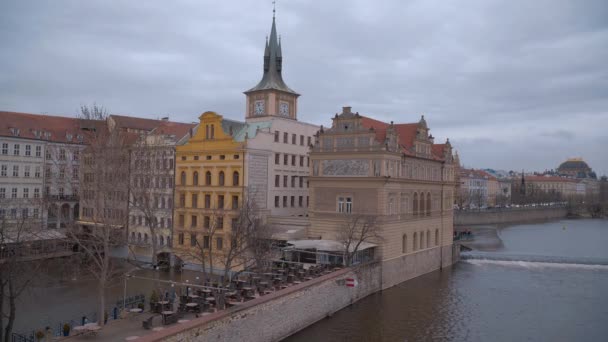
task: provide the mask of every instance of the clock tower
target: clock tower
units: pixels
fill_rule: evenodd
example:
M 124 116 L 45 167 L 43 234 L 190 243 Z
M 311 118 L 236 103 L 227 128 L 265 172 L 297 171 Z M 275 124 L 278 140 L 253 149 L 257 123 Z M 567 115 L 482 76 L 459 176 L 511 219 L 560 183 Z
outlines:
M 263 76 L 260 82 L 254 87 L 244 92 L 246 96 L 246 119 L 261 117 L 275 116 L 297 120 L 297 99 L 300 95 L 288 87 L 282 79 L 282 58 L 280 38 L 277 37 L 275 18 L 273 13 L 273 17 L 270 38 L 266 40 L 264 56 L 263 72 Z

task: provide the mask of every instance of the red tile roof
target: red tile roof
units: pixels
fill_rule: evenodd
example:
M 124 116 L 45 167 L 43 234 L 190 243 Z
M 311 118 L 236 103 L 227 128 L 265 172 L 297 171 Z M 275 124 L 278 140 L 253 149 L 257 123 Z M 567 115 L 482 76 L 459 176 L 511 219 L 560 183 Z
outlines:
M 77 136 L 82 134 L 80 127 L 81 120 L 75 118 L 37 114 L 23 113 L 0 111 L 0 136 L 16 137 L 49 141 L 63 143 L 78 143 Z M 18 135 L 13 133 L 10 129 L 19 129 Z M 50 132 L 50 136 L 45 135 Z
M 460 177 L 463 178 L 482 178 L 490 180 L 497 180 L 497 178 L 487 172 L 482 170 L 470 169 L 460 169 Z
M 578 181 L 575 179 L 570 178 L 555 176 L 524 176 L 525 181 L 530 182 L 570 182 L 575 183 Z
M 414 141 L 417 133 L 418 123 L 404 123 L 400 124 L 392 124 L 398 136 L 399 144 L 402 148 L 404 154 L 414 156 L 415 154 L 412 150 L 414 145 Z M 376 139 L 379 143 L 383 143 L 386 138 L 386 132 L 390 124 L 367 117 L 362 116 L 361 122 L 364 127 L 369 128 L 374 128 Z M 443 151 L 445 144 L 432 144 L 432 151 L 433 159 L 443 160 L 444 155 Z
M 178 139 L 180 139 L 188 134 L 190 130 L 194 128 L 198 124 L 194 123 L 182 123 L 166 121 L 162 121 L 155 129 L 153 132 L 154 134 L 173 135 Z
M 128 128 L 132 129 L 150 131 L 157 127 L 160 123 L 164 122 L 162 120 L 134 117 L 118 115 L 110 115 L 110 117 L 115 123 L 117 127 L 122 128 Z

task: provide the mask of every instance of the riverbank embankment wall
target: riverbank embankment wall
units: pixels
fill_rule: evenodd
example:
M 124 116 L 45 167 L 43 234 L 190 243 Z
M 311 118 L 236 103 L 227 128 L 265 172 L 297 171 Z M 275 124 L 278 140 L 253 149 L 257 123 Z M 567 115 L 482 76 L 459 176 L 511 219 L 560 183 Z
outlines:
M 211 340 L 260 342 L 267 341 L 278 341 L 336 312 L 368 295 L 381 290 L 381 266 L 379 261 L 352 269 L 343 269 L 332 273 L 244 303 L 238 306 L 196 319 L 189 322 L 170 327 L 152 335 L 144 336 L 137 340 L 146 342 L 159 341 L 207 341 Z M 346 279 L 356 279 L 357 284 L 354 288 L 346 286 Z
M 531 208 L 510 208 L 494 209 L 478 211 L 454 211 L 454 226 L 502 224 L 520 223 L 556 219 L 565 218 L 568 210 L 564 207 L 533 207 Z

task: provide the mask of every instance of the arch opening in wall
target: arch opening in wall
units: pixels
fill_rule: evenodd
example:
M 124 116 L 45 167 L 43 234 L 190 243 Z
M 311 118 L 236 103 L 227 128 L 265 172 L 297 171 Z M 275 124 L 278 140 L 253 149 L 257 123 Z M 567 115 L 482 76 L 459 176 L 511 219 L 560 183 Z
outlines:
M 416 251 L 417 249 L 418 237 L 418 233 L 416 232 L 414 232 L 413 237 L 413 251 Z
M 439 244 L 439 231 L 437 228 L 435 231 L 435 246 L 438 246 Z
M 429 248 L 431 247 L 431 239 L 430 230 L 427 230 L 426 235 L 426 247 Z
M 426 206 L 426 215 L 429 216 L 431 215 L 431 206 L 432 208 L 431 199 L 431 195 L 430 193 L 431 192 L 427 193 Z
M 180 184 L 182 185 L 186 185 L 186 172 L 184 171 L 182 171 L 180 175 Z
M 233 174 L 233 186 L 238 186 L 239 184 L 239 175 L 238 171 L 234 171 Z
M 223 171 L 220 171 L 219 174 L 219 178 L 218 176 L 219 181 L 219 185 L 222 186 L 224 185 L 225 181 L 225 175 Z
M 205 175 L 205 185 L 211 185 L 212 180 L 211 173 L 210 171 L 207 171 Z
M 197 171 L 194 171 L 193 174 L 193 185 L 198 185 L 199 177 L 199 175 Z
M 407 234 L 403 234 L 402 239 L 402 252 L 403 254 L 407 253 Z
M 418 199 L 418 195 L 416 192 L 413 194 L 412 209 L 413 215 L 418 215 L 418 206 L 419 204 Z

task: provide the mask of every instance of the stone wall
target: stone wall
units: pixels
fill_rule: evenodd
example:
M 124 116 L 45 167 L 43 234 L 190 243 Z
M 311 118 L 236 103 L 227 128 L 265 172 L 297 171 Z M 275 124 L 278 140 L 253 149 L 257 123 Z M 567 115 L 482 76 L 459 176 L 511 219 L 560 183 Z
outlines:
M 537 208 L 517 208 L 475 211 L 454 211 L 454 225 L 459 226 L 474 225 L 503 224 L 525 222 L 564 218 L 567 214 L 567 208 L 559 207 Z
M 173 326 L 159 332 L 142 337 L 137 341 L 207 341 L 211 340 L 260 342 L 271 341 L 278 341 L 332 314 L 366 296 L 380 290 L 381 268 L 380 263 L 374 263 L 354 269 L 343 269 L 266 296 L 245 303 L 239 306 L 196 319 L 186 323 Z M 356 278 L 359 286 L 353 287 L 344 286 L 346 278 Z
M 382 288 L 385 289 L 391 287 L 408 280 L 433 271 L 443 267 L 447 267 L 459 260 L 459 247 L 451 244 L 446 246 L 439 246 L 404 255 L 398 257 L 383 261 L 382 266 Z

